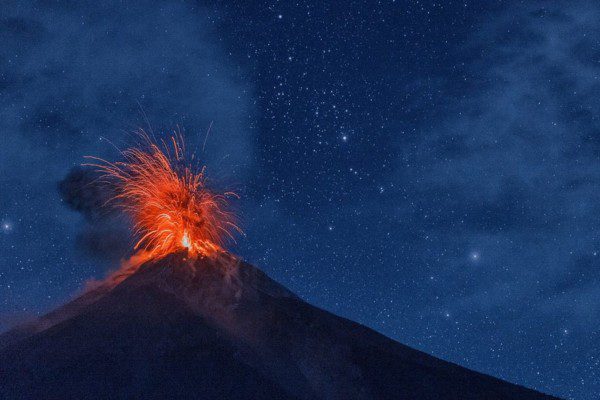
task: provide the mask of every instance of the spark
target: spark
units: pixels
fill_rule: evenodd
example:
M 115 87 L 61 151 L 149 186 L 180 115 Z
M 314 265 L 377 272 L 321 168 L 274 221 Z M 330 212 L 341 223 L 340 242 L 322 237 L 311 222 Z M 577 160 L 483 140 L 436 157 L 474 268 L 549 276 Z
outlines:
M 183 138 L 180 134 L 174 134 L 167 143 L 163 140 L 160 145 L 152 141 L 144 131 L 140 131 L 141 145 L 121 151 L 124 161 L 111 162 L 95 157 L 86 157 L 95 161 L 86 165 L 95 167 L 101 174 L 101 181 L 111 186 L 116 193 L 110 200 L 127 213 L 132 219 L 137 242 L 134 247 L 138 254 L 146 254 L 148 259 L 159 258 L 178 251 L 185 250 L 191 255 L 211 256 L 219 253 L 227 240 L 234 240 L 234 233 L 242 233 L 236 222 L 236 215 L 229 210 L 229 198 L 239 198 L 234 192 L 218 193 L 210 190 L 206 184 L 205 167 L 195 169 L 186 160 L 186 151 Z

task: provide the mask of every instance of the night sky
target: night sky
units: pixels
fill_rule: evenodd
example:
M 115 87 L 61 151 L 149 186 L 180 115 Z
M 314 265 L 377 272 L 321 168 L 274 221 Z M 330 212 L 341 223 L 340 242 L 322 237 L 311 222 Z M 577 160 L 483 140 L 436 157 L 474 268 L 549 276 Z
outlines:
M 0 11 L 0 330 L 45 312 L 70 299 L 92 278 L 101 278 L 126 255 L 128 242 L 103 250 L 92 246 L 99 222 L 67 208 L 56 186 L 88 154 L 116 160 L 116 147 L 126 145 L 137 127 L 150 127 L 156 132 L 183 129 L 189 147 L 198 149 L 214 184 L 236 190 L 242 197 L 237 203 L 245 233 L 231 249 L 313 304 L 364 324 L 403 343 L 455 363 L 552 394 L 575 399 L 595 399 L 600 391 L 600 28 L 600 4 L 593 1 L 456 1 L 279 2 L 102 2 L 8 1 Z

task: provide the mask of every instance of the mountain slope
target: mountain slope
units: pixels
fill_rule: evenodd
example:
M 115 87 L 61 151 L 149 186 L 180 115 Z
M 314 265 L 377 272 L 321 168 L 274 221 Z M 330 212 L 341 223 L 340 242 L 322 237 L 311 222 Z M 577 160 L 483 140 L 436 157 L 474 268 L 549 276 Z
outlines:
M 252 266 L 223 253 L 215 260 L 205 259 L 187 260 L 182 252 L 147 264 L 123 280 L 105 284 L 42 318 L 41 323 L 0 335 L 0 398 L 99 398 L 312 399 L 545 399 L 550 397 L 440 360 L 397 343 L 365 327 L 311 306 Z

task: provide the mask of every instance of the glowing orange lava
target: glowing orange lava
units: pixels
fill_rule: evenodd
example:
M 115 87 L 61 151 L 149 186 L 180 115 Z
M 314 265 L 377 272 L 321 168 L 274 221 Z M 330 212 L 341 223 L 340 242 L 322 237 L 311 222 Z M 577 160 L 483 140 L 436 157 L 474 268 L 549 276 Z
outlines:
M 162 257 L 174 252 L 186 249 L 190 255 L 212 256 L 219 252 L 227 239 L 233 239 L 233 233 L 241 231 L 236 222 L 236 217 L 229 209 L 229 198 L 238 196 L 234 192 L 216 193 L 206 188 L 205 167 L 194 171 L 193 166 L 186 162 L 184 141 L 181 135 L 173 135 L 169 143 L 162 141 L 160 146 L 151 140 L 147 134 L 141 131 L 142 146 L 130 148 L 122 152 L 125 161 L 110 162 L 94 157 L 88 157 L 99 162 L 87 165 L 96 167 L 102 174 L 102 181 L 111 185 L 117 194 L 111 199 L 133 219 L 135 235 L 139 238 L 134 248 L 149 259 Z

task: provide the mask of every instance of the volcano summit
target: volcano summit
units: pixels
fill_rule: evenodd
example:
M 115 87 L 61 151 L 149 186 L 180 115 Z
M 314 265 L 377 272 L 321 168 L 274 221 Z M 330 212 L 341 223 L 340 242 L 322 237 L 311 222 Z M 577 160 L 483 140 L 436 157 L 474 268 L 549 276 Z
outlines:
M 110 279 L 36 322 L 16 328 L 0 336 L 0 399 L 97 399 L 120 398 L 218 399 L 547 399 L 551 397 L 457 366 L 404 346 L 365 327 L 311 306 L 252 266 L 223 251 L 215 257 L 190 257 L 183 251 L 155 260 L 147 261 L 134 271 Z

